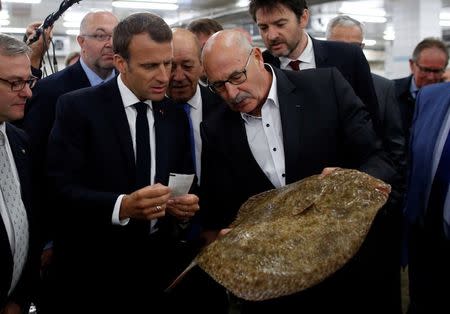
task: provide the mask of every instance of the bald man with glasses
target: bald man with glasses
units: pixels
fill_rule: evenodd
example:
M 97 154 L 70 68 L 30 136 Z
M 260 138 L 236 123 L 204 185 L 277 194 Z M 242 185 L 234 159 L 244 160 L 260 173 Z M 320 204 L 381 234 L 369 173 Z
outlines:
M 301 72 L 281 70 L 264 63 L 261 50 L 251 45 L 242 33 L 230 29 L 214 34 L 207 42 L 202 53 L 202 59 L 210 88 L 224 99 L 229 107 L 202 122 L 201 131 L 203 147 L 200 207 L 205 234 L 211 242 L 222 228 L 227 228 L 234 219 L 240 206 L 251 196 L 275 188 L 281 187 L 314 174 L 320 173 L 327 167 L 355 168 L 389 182 L 396 174 L 373 128 L 368 112 L 349 84 L 336 69 L 332 68 L 299 71 Z M 293 308 L 306 313 L 326 313 L 339 310 L 346 313 L 356 313 L 359 309 L 354 297 L 348 299 L 359 287 L 345 271 L 336 279 L 326 280 L 311 292 L 297 294 L 278 300 L 251 303 L 243 302 L 243 313 L 291 313 Z

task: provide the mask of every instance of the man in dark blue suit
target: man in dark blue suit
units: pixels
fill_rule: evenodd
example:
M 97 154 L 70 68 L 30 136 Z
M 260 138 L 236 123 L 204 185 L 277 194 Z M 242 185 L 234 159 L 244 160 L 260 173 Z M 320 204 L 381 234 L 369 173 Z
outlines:
M 309 13 L 306 0 L 279 0 L 275 1 L 251 0 L 249 6 L 249 12 L 258 26 L 262 38 L 267 49 L 263 54 L 265 62 L 282 69 L 295 70 L 300 70 L 313 68 L 336 67 L 353 88 L 357 96 L 361 98 L 370 113 L 376 129 L 382 135 L 379 120 L 377 96 L 374 89 L 368 63 L 361 49 L 344 43 L 323 41 L 317 40 L 309 36 L 305 31 L 309 18 Z
M 53 308 L 56 312 L 71 303 L 71 311 L 95 313 L 145 313 L 151 306 L 158 310 L 165 305 L 163 290 L 173 275 L 171 265 L 175 262 L 170 259 L 174 245 L 171 217 L 164 217 L 169 210 L 187 218 L 198 209 L 198 197 L 189 193 L 172 199 L 168 185 L 169 173 L 194 173 L 190 152 L 188 120 L 182 110 L 176 110 L 164 98 L 170 75 L 172 55 L 172 32 L 166 23 L 158 16 L 148 13 L 132 14 L 119 23 L 114 31 L 113 38 L 115 64 L 120 74 L 117 78 L 99 86 L 80 90 L 63 95 L 58 101 L 56 118 L 49 142 L 49 176 L 54 184 L 55 196 L 61 205 L 57 214 L 58 225 L 54 243 L 57 299 Z
M 431 84 L 419 91 L 416 101 L 416 108 L 411 132 L 409 176 L 409 183 L 406 198 L 405 213 L 409 226 L 409 260 L 410 304 L 409 313 L 413 314 L 424 313 L 448 313 L 448 289 L 444 288 L 448 285 L 450 278 L 450 196 L 449 192 L 450 171 L 450 83 Z
M 212 36 L 204 47 L 202 60 L 208 79 L 210 88 L 216 91 L 230 107 L 204 121 L 201 126 L 202 142 L 201 214 L 204 226 L 211 235 L 228 226 L 234 219 L 239 208 L 250 196 L 291 183 L 317 173 L 328 167 L 356 168 L 388 182 L 395 176 L 395 172 L 373 128 L 368 112 L 351 87 L 337 70 L 332 68 L 296 72 L 276 69 L 264 63 L 261 51 L 252 47 L 243 34 L 236 31 L 221 31 Z M 365 302 L 359 285 L 355 285 L 354 276 L 351 269 L 346 267 L 343 271 L 316 287 L 294 296 L 261 303 L 247 304 L 246 313 L 291 313 L 301 309 L 306 313 L 327 313 L 332 310 L 347 313 L 361 313 L 360 305 Z
M 28 139 L 24 132 L 8 122 L 22 118 L 26 100 L 31 97 L 31 88 L 38 79 L 31 75 L 29 54 L 31 49 L 24 43 L 4 34 L 0 34 L 0 313 L 27 313 L 32 296 L 32 289 L 38 276 L 38 265 L 39 251 L 35 241 L 37 236 L 33 216 L 30 210 L 31 200 L 30 164 L 28 146 Z

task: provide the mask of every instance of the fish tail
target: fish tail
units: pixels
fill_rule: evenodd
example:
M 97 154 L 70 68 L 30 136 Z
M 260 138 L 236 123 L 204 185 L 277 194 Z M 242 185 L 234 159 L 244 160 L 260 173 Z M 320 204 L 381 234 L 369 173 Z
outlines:
M 165 293 L 169 293 L 185 276 L 189 271 L 197 265 L 197 262 L 195 258 L 178 277 L 177 276 L 173 282 L 164 290 Z

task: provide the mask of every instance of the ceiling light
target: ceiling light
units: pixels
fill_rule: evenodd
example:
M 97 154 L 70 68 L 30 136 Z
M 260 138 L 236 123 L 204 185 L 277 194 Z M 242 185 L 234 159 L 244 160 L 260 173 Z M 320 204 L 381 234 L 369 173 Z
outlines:
M 446 27 L 450 27 L 450 20 L 440 20 L 440 26 Z
M 75 22 L 65 21 L 64 23 L 63 21 L 63 26 L 67 28 L 78 28 L 80 26 L 80 22 Z
M 0 32 L 3 33 L 7 33 L 12 34 L 10 33 L 17 34 L 25 34 L 26 30 L 25 28 L 5 27 L 0 27 Z
M 37 4 L 41 3 L 41 0 L 2 0 L 3 3 L 20 3 L 33 4 Z
M 136 9 L 162 10 L 177 10 L 179 6 L 175 3 L 152 2 L 130 1 L 112 1 L 112 6 L 117 8 Z
M 68 35 L 75 35 L 75 36 L 79 35 L 80 31 L 79 29 L 69 29 L 68 31 L 67 29 L 65 33 Z
M 7 10 L 4 10 L 0 11 L 0 19 L 9 19 L 9 14 Z
M 10 22 L 11 21 L 7 20 L 0 19 L 0 26 L 6 26 L 10 24 Z
M 364 41 L 363 39 L 363 43 L 366 45 L 364 46 L 375 46 L 377 42 L 376 41 L 376 40 L 369 39 L 365 39 Z
M 249 4 L 249 0 L 241 0 L 235 5 L 238 7 L 247 7 Z
M 387 17 L 369 15 L 365 15 L 349 14 L 349 16 L 361 22 L 372 23 L 386 23 L 387 21 Z

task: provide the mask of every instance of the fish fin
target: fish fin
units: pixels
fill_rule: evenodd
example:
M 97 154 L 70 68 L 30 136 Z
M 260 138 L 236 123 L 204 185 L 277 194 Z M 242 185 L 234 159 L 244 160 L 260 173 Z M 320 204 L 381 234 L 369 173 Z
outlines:
M 178 277 L 174 279 L 174 280 L 164 291 L 165 293 L 169 293 L 185 276 L 189 271 L 197 265 L 197 262 L 195 258 Z
M 302 208 L 298 208 L 293 210 L 293 215 L 296 216 L 294 215 L 299 215 L 311 209 L 315 206 L 315 202 L 312 202 L 306 206 Z

